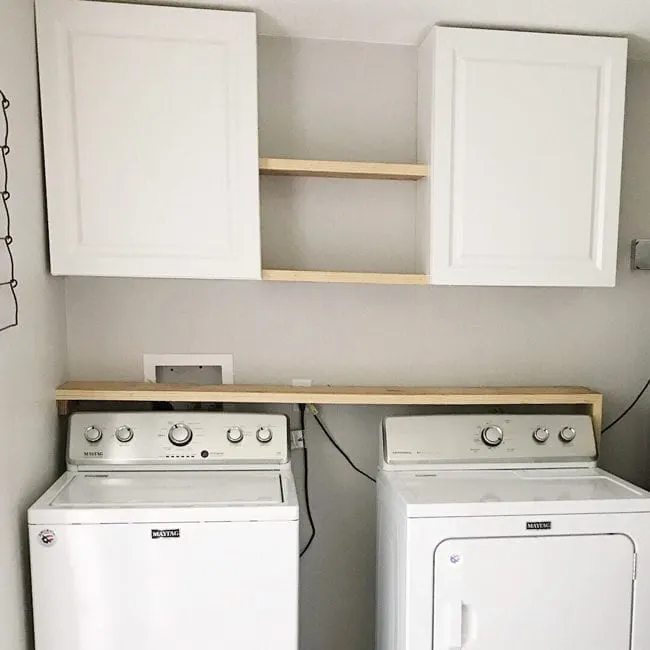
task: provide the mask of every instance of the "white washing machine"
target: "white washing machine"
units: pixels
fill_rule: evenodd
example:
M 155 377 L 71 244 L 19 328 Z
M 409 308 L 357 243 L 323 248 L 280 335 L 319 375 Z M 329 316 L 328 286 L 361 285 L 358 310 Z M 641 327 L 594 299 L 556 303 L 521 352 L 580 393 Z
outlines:
M 596 446 L 590 417 L 577 415 L 436 415 L 387 418 L 383 424 L 378 492 L 378 601 L 377 626 L 378 650 L 647 650 L 650 646 L 650 494 L 596 467 Z
M 286 417 L 279 415 L 193 412 L 174 413 L 148 412 L 144 413 L 80 413 L 70 416 L 68 439 L 68 471 L 29 509 L 28 515 L 36 650 L 171 650 L 209 648 L 248 650 L 297 650 L 298 615 L 298 504 L 289 459 Z

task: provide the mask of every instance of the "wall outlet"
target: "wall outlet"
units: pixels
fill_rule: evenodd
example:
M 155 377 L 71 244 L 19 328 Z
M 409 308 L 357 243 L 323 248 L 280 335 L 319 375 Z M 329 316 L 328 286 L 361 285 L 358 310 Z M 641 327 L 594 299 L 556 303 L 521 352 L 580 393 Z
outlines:
M 147 382 L 205 385 L 234 384 L 233 354 L 143 354 L 144 378 Z
M 650 239 L 636 239 L 632 241 L 631 265 L 633 270 L 650 270 Z
M 291 444 L 291 448 L 292 450 L 296 449 L 300 449 L 305 447 L 304 430 L 293 430 L 290 432 Z
M 312 381 L 311 379 L 307 379 L 295 378 L 297 379 L 292 379 L 292 386 L 295 387 L 311 387 L 312 385 Z

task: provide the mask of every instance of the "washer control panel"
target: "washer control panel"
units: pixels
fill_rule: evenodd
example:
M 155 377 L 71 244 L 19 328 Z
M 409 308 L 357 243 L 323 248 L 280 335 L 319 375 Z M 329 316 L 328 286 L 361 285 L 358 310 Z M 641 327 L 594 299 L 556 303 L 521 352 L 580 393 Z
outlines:
M 386 466 L 466 464 L 484 463 L 488 465 L 517 463 L 524 464 L 593 462 L 596 458 L 596 443 L 591 418 L 586 415 L 531 415 L 527 414 L 505 415 L 464 414 L 456 415 L 397 416 L 384 419 L 382 435 L 383 462 Z
M 137 466 L 166 465 L 184 467 L 254 466 L 281 465 L 289 462 L 287 417 L 277 414 L 264 414 L 178 411 L 174 412 L 127 412 L 75 413 L 70 417 L 68 425 L 68 466 L 103 465 L 123 465 L 130 470 Z

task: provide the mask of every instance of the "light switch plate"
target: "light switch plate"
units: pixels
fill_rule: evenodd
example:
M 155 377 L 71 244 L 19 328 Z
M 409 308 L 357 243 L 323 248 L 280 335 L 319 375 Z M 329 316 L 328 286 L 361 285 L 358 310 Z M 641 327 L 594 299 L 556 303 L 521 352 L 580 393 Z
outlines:
M 635 239 L 632 243 L 631 265 L 633 270 L 650 270 L 650 239 Z

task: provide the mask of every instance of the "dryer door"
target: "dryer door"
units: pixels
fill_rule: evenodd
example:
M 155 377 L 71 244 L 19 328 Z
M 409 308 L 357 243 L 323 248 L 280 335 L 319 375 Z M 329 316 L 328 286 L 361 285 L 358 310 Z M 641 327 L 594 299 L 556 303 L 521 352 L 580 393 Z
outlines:
M 433 650 L 513 650 L 523 648 L 527 650 L 625 650 L 630 647 L 635 552 L 633 544 L 627 536 L 616 534 L 601 535 L 458 539 L 447 539 L 437 547 L 434 557 L 434 585 Z

